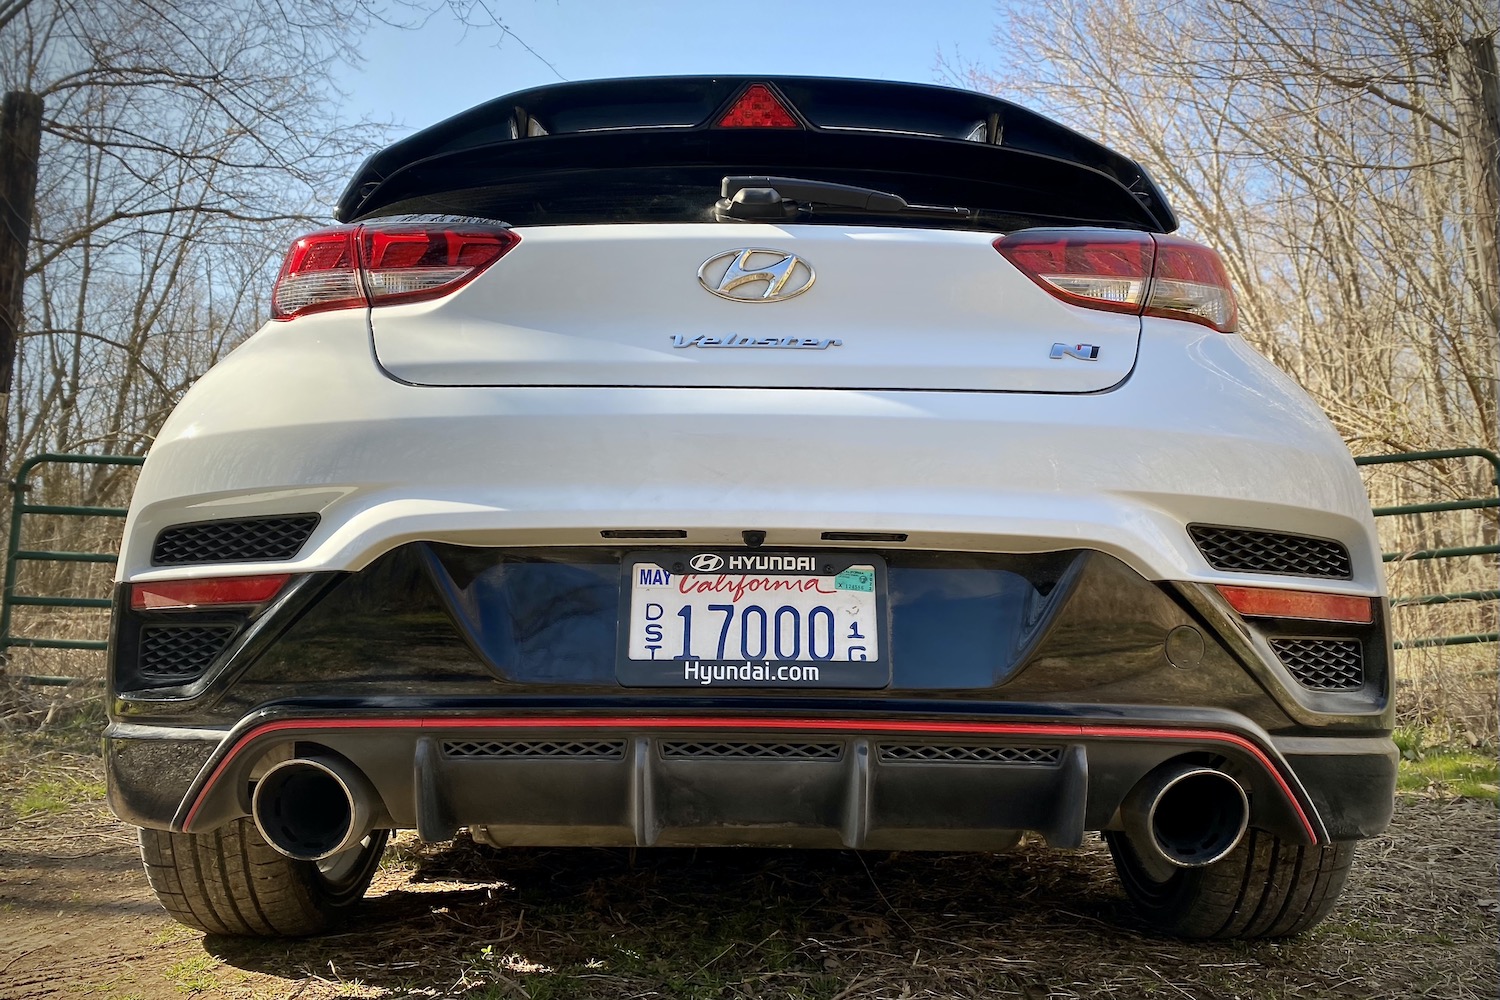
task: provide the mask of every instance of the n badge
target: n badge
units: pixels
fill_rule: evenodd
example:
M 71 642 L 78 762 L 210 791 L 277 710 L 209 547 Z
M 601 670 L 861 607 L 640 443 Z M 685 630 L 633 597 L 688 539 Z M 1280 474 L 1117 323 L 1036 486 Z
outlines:
M 1066 356 L 1085 361 L 1093 361 L 1097 360 L 1100 348 L 1096 345 L 1086 344 L 1069 345 L 1061 343 L 1054 343 L 1051 348 L 1050 359 L 1058 360 Z

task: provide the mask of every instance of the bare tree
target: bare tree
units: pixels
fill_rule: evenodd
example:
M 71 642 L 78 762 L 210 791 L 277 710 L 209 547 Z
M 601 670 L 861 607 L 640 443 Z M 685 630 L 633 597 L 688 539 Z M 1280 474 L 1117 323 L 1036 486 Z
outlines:
M 328 85 L 330 71 L 367 18 L 358 8 L 319 0 L 292 5 L 256 0 L 13 0 L 0 6 L 0 89 L 30 90 L 44 100 L 43 147 L 27 288 L 27 318 L 11 401 L 12 457 L 40 450 L 143 451 L 165 413 L 195 377 L 258 322 L 267 270 L 280 248 L 332 194 L 357 145 L 338 119 L 338 95 Z
M 355 161 L 385 140 L 386 129 L 370 122 L 344 123 L 331 75 L 375 19 L 410 28 L 431 14 L 455 19 L 500 41 L 516 40 L 487 0 L 8 0 L 0 0 L 0 91 L 28 91 L 43 103 L 42 142 L 13 389 L 0 415 L 11 437 L 0 462 L 8 474 L 27 455 L 42 451 L 142 454 L 169 410 L 198 376 L 261 323 L 275 266 L 293 236 L 320 223 Z M 48 465 L 39 472 L 35 502 L 122 506 L 134 476 L 117 467 Z M 117 541 L 119 523 L 46 516 L 29 517 L 25 534 L 32 547 L 108 552 Z M 19 590 L 35 594 L 101 597 L 108 593 L 108 571 L 100 565 L 35 563 L 26 565 Z M 80 610 L 41 626 L 47 634 L 101 634 L 104 614 Z M 97 671 L 99 663 L 56 665 L 49 660 L 39 673 Z
M 356 159 L 383 141 L 386 130 L 370 123 L 344 124 L 331 75 L 374 21 L 414 28 L 429 16 L 448 17 L 471 29 L 520 43 L 488 0 L 298 0 L 0 0 L 0 90 L 29 90 L 45 101 L 41 170 L 27 278 L 26 315 L 10 409 L 10 464 L 37 450 L 142 453 L 169 409 L 196 377 L 265 318 L 263 295 L 280 254 L 297 231 L 318 223 Z
M 1167 186 L 1200 236 L 1221 249 L 1236 277 L 1245 306 L 1247 334 L 1315 392 L 1351 442 L 1367 451 L 1495 441 L 1496 332 L 1493 210 L 1475 201 L 1483 187 L 1466 180 L 1458 102 L 1455 60 L 1479 39 L 1494 47 L 1494 14 L 1480 0 L 1192 0 L 1179 4 L 1129 0 L 1105 8 L 1079 0 L 1045 0 L 1006 7 L 996 35 L 1009 60 L 1005 70 L 947 66 L 949 74 L 990 90 L 1028 96 L 1140 157 Z
M 1169 191 L 1194 235 L 1221 250 L 1239 289 L 1244 333 L 1317 398 L 1357 454 L 1496 445 L 1500 310 L 1496 258 L 1496 125 L 1493 99 L 1496 10 L 1482 0 L 1121 0 L 1105 6 L 1082 0 L 1035 0 L 1002 6 L 995 39 L 1005 67 L 943 66 L 950 78 L 1008 95 L 1020 95 L 1142 160 Z M 1377 503 L 1483 496 L 1494 489 L 1483 466 L 1452 463 L 1377 481 Z M 1496 537 L 1493 511 L 1383 526 L 1388 547 L 1406 550 Z M 1493 588 L 1493 571 L 1427 562 L 1404 567 L 1403 592 Z

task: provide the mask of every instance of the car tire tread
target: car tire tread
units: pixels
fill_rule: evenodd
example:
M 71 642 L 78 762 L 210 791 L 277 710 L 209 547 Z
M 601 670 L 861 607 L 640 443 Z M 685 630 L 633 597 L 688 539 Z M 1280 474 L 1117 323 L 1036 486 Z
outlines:
M 208 833 L 187 834 L 151 829 L 139 830 L 140 850 L 148 881 L 161 904 L 176 921 L 211 934 L 235 936 L 304 936 L 319 933 L 337 925 L 362 896 L 374 874 L 388 834 L 376 830 L 363 848 L 359 863 L 337 884 L 326 878 L 315 863 L 290 859 L 273 850 L 249 820 L 239 819 Z
M 1126 834 L 1110 831 L 1105 835 L 1126 893 L 1145 920 L 1157 929 L 1176 936 L 1199 939 L 1246 939 L 1287 937 L 1305 932 L 1327 916 L 1345 883 L 1355 851 L 1353 843 L 1312 846 L 1292 844 L 1264 831 L 1252 830 L 1230 854 L 1212 865 L 1179 870 L 1163 881 L 1151 876 Z

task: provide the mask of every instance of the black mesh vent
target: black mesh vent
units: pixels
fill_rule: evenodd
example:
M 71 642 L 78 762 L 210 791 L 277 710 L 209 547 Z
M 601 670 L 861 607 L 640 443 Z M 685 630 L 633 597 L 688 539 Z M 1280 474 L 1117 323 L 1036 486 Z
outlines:
M 1317 639 L 1271 639 L 1271 645 L 1285 666 L 1303 686 L 1318 690 L 1344 690 L 1361 688 L 1364 683 L 1364 675 L 1361 643 L 1355 640 Z
M 179 684 L 188 683 L 202 674 L 214 659 L 228 644 L 238 630 L 235 626 L 192 626 L 148 627 L 141 630 L 138 674 L 142 680 L 158 683 Z
M 1061 760 L 1060 748 L 1042 747 L 930 745 L 929 745 L 881 745 L 878 759 L 889 762 L 948 762 L 990 764 L 1028 764 L 1055 765 Z
M 155 565 L 178 565 L 208 563 L 287 560 L 294 558 L 318 524 L 318 514 L 218 521 L 176 526 L 165 529 L 156 537 L 151 562 Z
M 835 760 L 842 756 L 842 745 L 838 743 L 790 743 L 726 742 L 717 741 L 707 742 L 674 741 L 661 743 L 661 755 L 666 758 L 710 758 Z
M 1352 569 L 1348 552 L 1342 544 L 1331 540 L 1247 529 L 1194 525 L 1189 528 L 1192 538 L 1210 565 L 1219 570 L 1344 579 L 1351 578 Z
M 578 758 L 620 760 L 624 758 L 625 744 L 624 740 L 536 741 L 454 741 L 443 742 L 444 756 L 459 758 Z

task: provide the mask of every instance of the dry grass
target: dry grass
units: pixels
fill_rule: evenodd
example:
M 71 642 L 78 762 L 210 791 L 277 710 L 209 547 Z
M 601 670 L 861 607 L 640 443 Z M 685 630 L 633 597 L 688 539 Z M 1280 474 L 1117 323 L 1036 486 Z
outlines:
M 1497 736 L 1497 658 L 1500 654 L 1500 644 L 1487 643 L 1468 646 L 1438 647 L 1397 651 L 1396 660 L 1396 697 L 1399 723 L 1406 725 L 1419 725 L 1432 729 L 1437 739 L 1472 744 L 1495 744 Z M 1462 633 L 1441 631 L 1427 634 L 1449 635 Z M 1436 627 L 1452 627 L 1450 622 Z
M 1495 812 L 1485 805 L 1409 800 L 1390 834 L 1369 843 L 1349 893 L 1329 922 L 1302 939 L 1279 943 L 1185 943 L 1155 936 L 1140 927 L 1122 897 L 1100 844 L 1067 855 L 1033 848 L 1001 856 L 752 851 L 491 851 L 463 841 L 431 851 L 407 844 L 397 867 L 384 873 L 370 916 L 399 921 L 403 936 L 374 954 L 364 948 L 369 933 L 304 944 L 286 957 L 308 969 L 333 965 L 379 996 L 665 997 L 1016 997 L 1020 998 L 1360 996 L 1493 997 L 1498 986 L 1489 942 L 1494 935 Z M 255 968 L 233 942 L 209 942 L 210 950 L 236 967 Z
M 1491 642 L 1397 650 L 1396 657 L 1395 690 L 1399 724 L 1428 727 L 1438 741 L 1493 745 L 1497 739 L 1497 709 L 1497 670 L 1500 646 Z M 1442 605 L 1429 608 L 1397 608 L 1393 615 L 1397 638 L 1466 635 L 1496 632 L 1500 605 L 1492 602 Z
M 134 468 L 75 466 L 44 464 L 34 471 L 25 497 L 28 503 L 120 508 L 127 507 L 137 474 Z M 117 554 L 123 529 L 123 518 L 29 514 L 23 520 L 19 546 L 29 551 Z M 114 564 L 25 560 L 17 562 L 13 593 L 28 596 L 101 599 L 112 596 Z M 11 636 L 42 639 L 103 640 L 108 638 L 109 610 L 17 606 L 12 609 Z M 7 677 L 42 676 L 74 679 L 87 687 L 102 682 L 104 658 L 99 652 L 11 647 L 6 654 L 3 675 Z M 28 717 L 38 700 L 60 701 L 64 707 L 79 696 L 79 692 L 58 693 L 56 688 L 41 688 L 35 696 L 18 698 Z M 13 688 L 8 699 L 0 691 L 0 717 L 13 713 L 17 692 Z

